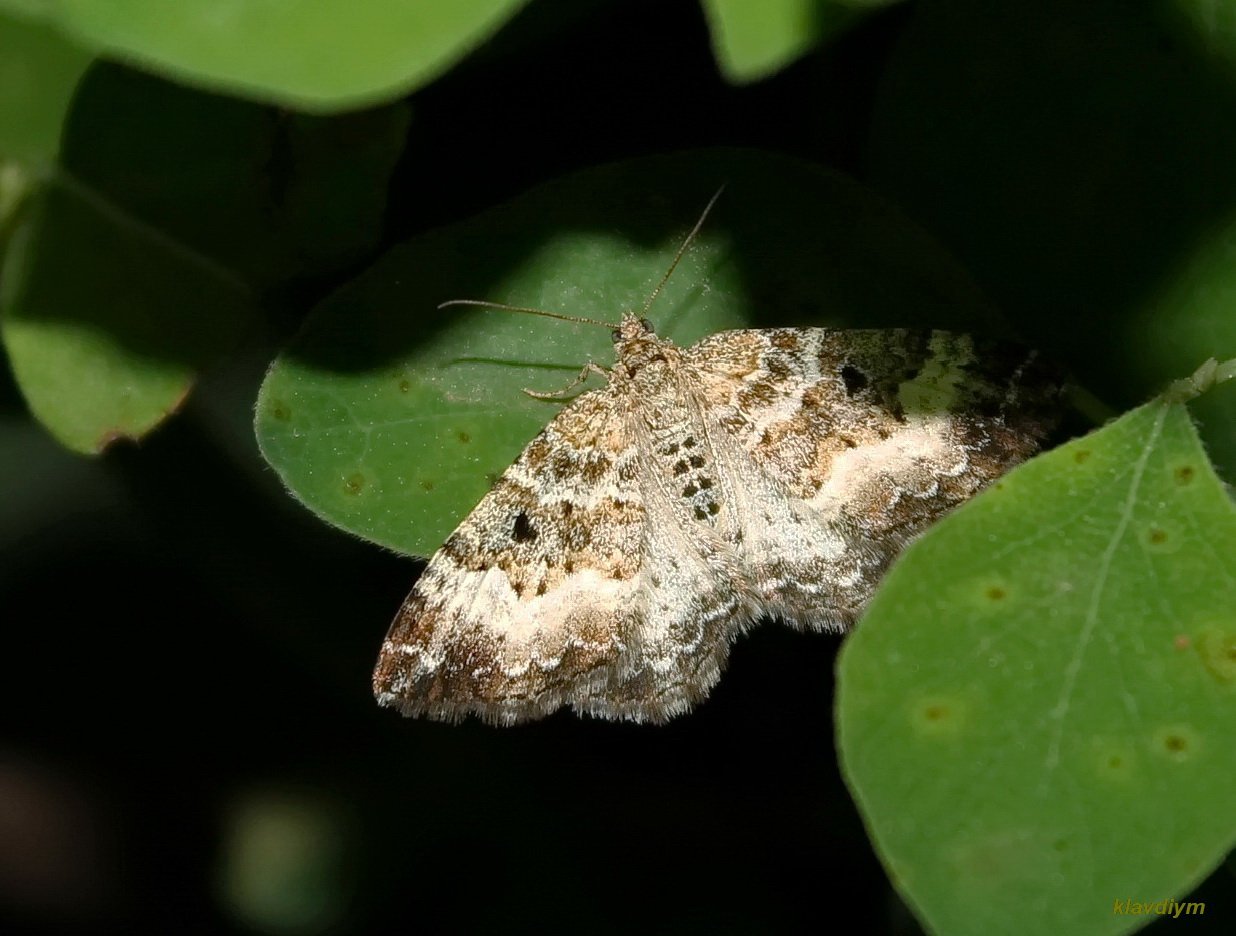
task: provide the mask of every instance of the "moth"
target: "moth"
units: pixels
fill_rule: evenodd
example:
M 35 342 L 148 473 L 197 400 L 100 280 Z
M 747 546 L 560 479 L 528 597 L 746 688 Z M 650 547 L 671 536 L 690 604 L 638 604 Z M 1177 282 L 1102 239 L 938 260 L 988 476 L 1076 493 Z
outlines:
M 470 715 L 502 726 L 542 717 L 566 705 L 585 715 L 661 723 L 693 708 L 718 681 L 733 641 L 760 619 L 774 618 L 802 630 L 842 631 L 853 625 L 890 563 L 906 544 L 942 515 L 1036 451 L 1055 423 L 1060 381 L 1055 369 L 1021 346 L 942 331 L 786 328 L 727 330 L 683 348 L 658 335 L 644 316 L 703 224 L 715 195 L 640 313 L 626 313 L 612 329 L 615 357 L 603 387 L 578 395 L 538 434 L 431 559 L 390 626 L 373 676 L 377 701 L 409 715 L 456 722 Z

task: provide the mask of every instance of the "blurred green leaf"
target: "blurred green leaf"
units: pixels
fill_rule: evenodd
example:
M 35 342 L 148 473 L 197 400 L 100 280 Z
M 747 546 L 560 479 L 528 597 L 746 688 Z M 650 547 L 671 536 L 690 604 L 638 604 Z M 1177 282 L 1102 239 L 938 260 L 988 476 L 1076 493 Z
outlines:
M 261 932 L 306 935 L 329 931 L 338 924 L 346 912 L 353 881 L 348 867 L 354 832 L 338 806 L 325 797 L 301 791 L 254 790 L 237 797 L 231 805 L 223 830 L 218 883 L 219 899 L 228 912 L 247 927 Z
M 217 0 L 108 0 L 67 0 L 51 5 L 7 2 L 19 14 L 39 16 L 86 48 L 160 72 L 172 78 L 206 88 L 306 110 L 344 110 L 392 100 L 437 77 L 495 31 L 527 1 L 517 0 L 355 0 L 344 7 L 331 0 L 250 0 L 222 3 Z
M 872 180 L 955 250 L 989 296 L 1017 319 L 1039 318 L 1043 346 L 1120 408 L 1137 403 L 1204 358 L 1236 356 L 1236 152 L 1236 33 L 1230 5 L 1179 0 L 1134 6 L 1119 0 L 1049 0 L 1034 4 L 993 4 L 984 0 L 927 0 L 918 4 L 890 63 L 873 113 Z M 1227 387 L 1198 401 L 1195 408 L 1211 456 L 1228 481 L 1236 479 L 1236 390 Z
M 283 114 L 259 105 L 187 89 L 113 65 L 95 69 L 81 86 L 65 134 L 62 162 L 73 175 L 133 215 L 226 266 L 261 288 L 304 274 L 324 275 L 356 261 L 376 245 L 382 233 L 388 180 L 403 149 L 409 121 L 408 108 L 402 104 L 328 118 Z
M 427 554 L 441 541 L 561 404 L 528 398 L 521 388 L 551 391 L 567 385 L 586 361 L 611 362 L 610 334 L 603 329 L 490 310 L 435 309 L 444 299 L 471 298 L 520 304 L 612 321 L 642 305 L 709 197 L 723 181 L 729 185 L 699 238 L 649 314 L 664 335 L 685 344 L 723 328 L 760 324 L 932 325 L 991 332 L 991 320 L 963 273 L 895 212 L 843 177 L 792 160 L 752 152 L 719 150 L 619 163 L 553 182 L 469 221 L 401 245 L 315 310 L 298 340 L 274 363 L 258 398 L 256 430 L 264 453 L 296 497 L 331 523 L 404 553 Z
M 118 437 L 139 438 L 180 405 L 197 371 L 234 341 L 256 313 L 249 290 L 228 273 L 80 189 L 53 182 L 42 191 L 14 235 L 0 273 L 0 329 L 15 376 L 34 415 L 66 446 L 82 453 L 98 452 Z
M 359 111 L 328 118 L 290 114 L 283 123 L 282 134 L 289 171 L 273 213 L 278 229 L 293 251 L 293 258 L 302 269 L 319 275 L 345 268 L 361 260 L 378 246 L 384 227 L 389 180 L 402 153 L 412 114 L 405 104 L 396 104 L 365 111 Z
M 891 877 L 932 931 L 954 934 L 1121 933 L 1148 923 L 1148 917 L 1113 913 L 1114 901 L 1180 899 L 1236 845 L 1236 801 L 1230 793 L 1236 769 L 1236 509 L 1214 474 L 1183 406 L 1156 401 L 1099 430 L 1025 464 L 930 531 L 898 561 L 843 651 L 838 666 L 838 736 L 845 773 Z
M 70 43 L 45 26 L 12 20 L 0 15 L 0 160 L 13 159 L 33 164 L 50 163 L 58 151 L 63 120 L 79 80 L 92 59 L 91 55 Z
M 34 170 L 26 167 L 16 161 L 0 161 L 0 257 L 2 257 L 10 236 L 19 223 L 22 211 L 26 204 L 27 197 L 38 185 Z
M 0 11 L 5 11 L 19 17 L 31 19 L 37 19 L 44 15 L 47 7 L 46 0 L 0 0 Z
M 1236 69 L 1236 4 L 1211 0 L 1177 0 L 1176 6 L 1182 16 L 1191 23 L 1198 36 L 1204 40 L 1206 50 L 1224 62 L 1229 69 Z
M 402 104 L 331 118 L 283 115 L 261 106 L 189 90 L 115 66 L 99 66 L 80 85 L 65 129 L 59 161 L 37 212 L 12 212 L 14 246 L 4 270 L 3 335 L 17 379 L 32 410 L 63 443 L 80 452 L 97 452 L 117 437 L 140 437 L 179 406 L 200 369 L 234 344 L 258 313 L 257 296 L 303 275 L 321 276 L 359 261 L 378 244 L 383 229 L 387 184 L 408 133 L 408 109 Z M 21 192 L 38 191 L 28 172 L 16 178 Z M 8 171 L 0 175 L 0 197 L 10 188 Z
M 709 24 L 715 54 L 722 71 L 729 80 L 735 83 L 752 82 L 771 75 L 845 28 L 857 17 L 859 10 L 828 0 L 702 0 Z
M 834 39 L 871 10 L 896 3 L 901 0 L 701 0 L 709 25 L 715 55 L 722 72 L 731 83 L 741 84 L 760 80 L 775 73 L 816 47 Z
M 63 548 L 63 531 L 58 538 L 53 531 L 69 529 L 76 518 L 100 516 L 110 509 L 119 513 L 127 505 L 124 488 L 100 463 L 76 457 L 48 437 L 47 433 L 23 412 L 0 414 L 0 490 L 13 493 L 0 499 L 0 553 L 6 557 L 0 569 L 0 588 L 9 585 L 13 578 L 18 578 L 41 558 L 40 552 Z

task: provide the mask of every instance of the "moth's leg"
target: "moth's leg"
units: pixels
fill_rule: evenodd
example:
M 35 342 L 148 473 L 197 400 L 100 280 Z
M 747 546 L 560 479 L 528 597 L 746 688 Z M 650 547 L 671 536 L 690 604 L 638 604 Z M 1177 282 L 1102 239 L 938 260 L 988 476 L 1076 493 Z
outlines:
M 544 400 L 553 400 L 566 395 L 576 387 L 585 382 L 590 374 L 595 373 L 604 377 L 608 377 L 608 371 L 600 365 L 590 361 L 571 382 L 559 390 L 546 392 L 524 388 L 523 392 L 533 398 Z

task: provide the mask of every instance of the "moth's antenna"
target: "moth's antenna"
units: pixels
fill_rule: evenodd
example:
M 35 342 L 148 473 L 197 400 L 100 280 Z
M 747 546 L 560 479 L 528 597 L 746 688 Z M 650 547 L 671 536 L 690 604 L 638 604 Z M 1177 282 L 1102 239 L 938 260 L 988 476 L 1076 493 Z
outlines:
M 479 300 L 457 299 L 441 303 L 437 308 L 441 309 L 449 306 L 466 305 L 512 312 L 525 313 L 577 323 L 595 325 L 611 329 L 619 328 L 619 325 L 582 317 L 562 314 L 540 309 Z
M 532 307 L 518 306 L 481 300 L 457 299 L 446 301 L 438 305 L 439 309 L 459 305 L 467 305 L 504 311 L 531 314 L 570 322 L 594 325 L 617 330 L 620 325 L 582 317 L 557 313 Z M 664 275 L 643 306 L 641 315 L 646 314 L 671 276 L 703 226 L 710 212 L 725 189 L 723 184 L 714 194 L 706 205 L 697 222 L 685 238 L 672 262 Z
M 661 280 L 651 294 L 641 310 L 641 316 L 646 315 L 651 306 L 673 273 L 704 224 L 711 210 L 725 189 L 723 184 L 714 194 L 707 204 L 695 225 L 685 238 L 674 259 Z

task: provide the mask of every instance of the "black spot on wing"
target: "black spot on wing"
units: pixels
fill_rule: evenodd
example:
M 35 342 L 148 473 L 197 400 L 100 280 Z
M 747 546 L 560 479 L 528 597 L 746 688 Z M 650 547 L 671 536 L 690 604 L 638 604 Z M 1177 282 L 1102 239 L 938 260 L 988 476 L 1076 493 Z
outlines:
M 534 542 L 538 536 L 538 532 L 526 513 L 522 511 L 515 516 L 513 528 L 513 538 L 516 543 Z
M 841 378 L 844 384 L 847 396 L 853 397 L 868 386 L 869 380 L 862 371 L 850 364 L 845 364 L 841 370 Z

